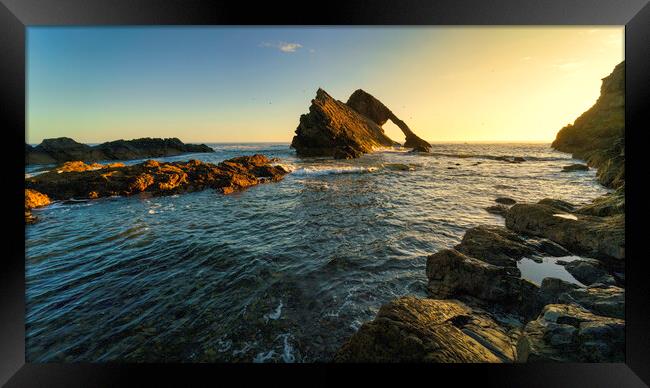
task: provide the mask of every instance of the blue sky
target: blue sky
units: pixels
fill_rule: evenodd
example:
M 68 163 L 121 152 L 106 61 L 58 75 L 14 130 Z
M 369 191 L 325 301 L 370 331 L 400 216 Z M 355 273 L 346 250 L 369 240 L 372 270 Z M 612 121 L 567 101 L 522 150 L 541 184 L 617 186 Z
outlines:
M 317 88 L 322 87 L 343 102 L 356 88 L 363 88 L 382 100 L 417 132 L 432 140 L 486 140 L 471 131 L 475 123 L 486 122 L 488 112 L 465 107 L 469 116 L 478 115 L 473 121 L 459 120 L 460 104 L 481 102 L 472 89 L 490 87 L 476 82 L 490 74 L 490 66 L 479 66 L 496 58 L 512 56 L 508 66 L 519 66 L 510 74 L 539 68 L 520 62 L 523 57 L 537 58 L 543 45 L 543 64 L 555 65 L 558 85 L 567 84 L 565 64 L 584 63 L 572 87 L 580 87 L 590 76 L 593 84 L 571 112 L 561 112 L 562 120 L 588 105 L 600 81 L 622 58 L 622 29 L 601 28 L 588 35 L 587 29 L 527 30 L 523 36 L 512 30 L 469 28 L 368 28 L 154 27 L 29 27 L 27 40 L 28 102 L 27 142 L 38 143 L 44 138 L 66 136 L 85 142 L 99 142 L 121 138 L 154 137 L 178 137 L 187 142 L 290 141 L 301 113 L 306 113 Z M 608 37 L 615 43 L 605 54 L 584 43 L 602 41 Z M 575 58 L 566 55 L 566 41 L 574 42 Z M 498 132 L 504 125 L 504 120 L 495 120 L 492 129 Z M 548 55 L 554 46 L 551 42 L 558 42 L 558 56 Z M 506 96 L 517 96 L 517 91 L 508 90 Z M 585 51 L 584 45 L 595 49 Z

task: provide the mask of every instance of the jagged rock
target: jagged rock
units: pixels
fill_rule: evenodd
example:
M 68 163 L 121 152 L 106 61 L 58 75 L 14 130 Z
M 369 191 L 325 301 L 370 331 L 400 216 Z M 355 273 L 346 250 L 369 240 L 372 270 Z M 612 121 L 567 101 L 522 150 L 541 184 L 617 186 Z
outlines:
M 557 299 L 559 303 L 571 304 L 572 303 L 577 304 L 590 311 L 596 314 L 608 317 L 623 319 L 625 318 L 625 289 L 614 286 L 608 286 L 599 284 L 591 286 L 587 288 L 575 288 L 559 295 Z
M 590 168 L 586 165 L 577 163 L 578 164 L 574 164 L 568 165 L 563 167 L 562 171 L 564 172 L 583 171 L 588 171 L 589 169 Z
M 335 362 L 437 362 L 444 363 L 467 362 L 513 362 L 515 355 L 513 345 L 515 341 L 504 328 L 495 323 L 489 316 L 479 310 L 473 309 L 458 301 L 449 300 L 420 299 L 410 296 L 406 296 L 395 300 L 381 307 L 374 320 L 363 324 L 359 330 L 340 348 L 334 358 Z
M 280 180 L 288 172 L 281 167 L 271 165 L 271 160 L 261 154 L 234 158 L 222 162 L 217 165 L 194 160 L 187 162 L 175 162 L 165 163 L 151 160 L 130 166 L 104 166 L 103 168 L 72 172 L 51 171 L 26 179 L 25 183 L 26 187 L 34 189 L 56 199 L 82 198 L 91 199 L 118 195 L 125 196 L 146 192 L 155 195 L 166 195 L 199 190 L 207 188 L 213 188 L 227 194 L 264 182 Z
M 576 210 L 576 213 L 581 214 L 597 216 L 601 217 L 621 214 L 625 214 L 625 186 L 620 186 L 615 192 L 601 196 L 592 201 L 590 204 L 583 206 Z
M 583 259 L 581 260 L 575 260 L 568 262 L 564 265 L 565 269 L 577 280 L 585 285 L 591 285 L 596 283 L 607 284 L 617 284 L 613 276 L 609 274 L 607 270 L 603 268 L 602 264 L 596 260 L 591 260 Z
M 568 202 L 556 199 L 545 198 L 537 202 L 540 204 L 549 206 L 565 212 L 574 212 L 576 207 L 572 204 Z
M 32 147 L 26 144 L 26 164 L 48 164 L 73 161 L 125 160 L 178 155 L 183 153 L 206 152 L 215 152 L 211 148 L 203 144 L 199 145 L 185 144 L 176 138 L 161 139 L 157 138 L 143 138 L 131 140 L 120 140 L 104 143 L 94 146 L 79 143 L 70 138 L 61 137 L 52 139 L 46 139 L 36 147 Z
M 31 210 L 35 208 L 49 205 L 51 203 L 51 199 L 46 195 L 35 190 L 29 189 L 25 189 L 25 223 L 33 223 L 37 221 L 36 217 L 32 215 Z
M 332 156 L 338 159 L 356 158 L 365 153 L 372 152 L 375 148 L 399 145 L 385 134 L 381 127 L 389 118 L 401 128 L 407 138 L 406 147 L 430 147 L 430 145 L 419 138 L 400 120 L 378 100 L 361 90 L 357 90 L 346 104 L 333 98 L 320 87 L 311 103 L 308 114 L 301 115 L 299 124 L 291 145 L 300 156 Z
M 517 234 L 502 227 L 494 226 L 478 226 L 467 230 L 464 235 L 460 243 L 454 247 L 457 251 L 464 254 L 481 260 L 488 263 L 499 266 L 516 267 L 516 261 L 524 256 L 536 253 L 531 247 L 527 245 L 525 240 Z
M 574 158 L 586 160 L 588 165 L 599 169 L 597 175 L 600 182 L 606 186 L 616 188 L 624 185 L 625 167 L 625 62 L 622 62 L 614 68 L 611 74 L 603 79 L 599 98 L 593 106 L 576 119 L 574 123 L 561 129 L 558 133 L 552 147 L 560 151 L 572 153 Z
M 382 103 L 373 96 L 359 88 L 351 95 L 346 104 L 359 113 L 369 118 L 381 127 L 390 119 L 405 135 L 405 142 L 403 146 L 419 152 L 430 152 L 431 145 L 413 133 L 412 130 L 389 109 Z
M 526 238 L 503 227 L 495 226 L 478 226 L 467 230 L 464 235 L 460 243 L 454 247 L 458 251 L 467 255 L 497 266 L 516 267 L 516 262 L 524 257 L 534 258 L 547 255 L 554 256 L 567 256 L 571 254 L 565 249 L 557 244 L 545 239 L 526 237 Z
M 506 197 L 499 197 L 495 199 L 495 202 L 505 205 L 512 205 L 516 203 L 516 202 L 514 199 Z
M 543 278 L 537 297 L 539 302 L 540 307 L 550 304 L 554 304 L 560 302 L 560 297 L 569 292 L 581 288 L 577 285 L 557 278 Z
M 517 361 L 522 362 L 623 362 L 625 353 L 625 321 L 618 319 L 596 315 L 589 312 L 576 305 L 558 304 L 552 304 L 544 307 L 538 318 L 528 323 L 517 343 Z
M 570 213 L 564 213 L 551 206 L 538 203 L 539 204 L 517 204 L 510 208 L 506 214 L 506 226 L 515 232 L 544 237 L 557 243 L 575 253 L 602 259 L 624 260 L 625 254 L 625 215 L 619 215 L 604 217 L 600 217 Z
M 537 307 L 536 295 L 539 287 L 520 277 L 520 272 L 517 268 L 497 266 L 463 254 L 454 249 L 445 249 L 427 257 L 426 273 L 428 280 L 428 289 L 431 296 L 437 298 L 457 298 L 466 296 L 477 299 L 480 301 L 494 303 L 527 316 L 535 312 Z

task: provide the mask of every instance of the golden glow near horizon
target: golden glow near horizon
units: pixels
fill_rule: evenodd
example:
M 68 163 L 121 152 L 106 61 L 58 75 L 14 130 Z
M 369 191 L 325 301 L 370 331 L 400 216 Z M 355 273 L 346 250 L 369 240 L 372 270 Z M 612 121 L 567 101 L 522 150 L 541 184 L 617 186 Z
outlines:
M 358 28 L 348 34 L 362 36 L 344 41 L 330 36 L 338 28 L 322 29 L 308 38 L 309 28 L 299 29 L 284 40 L 301 45 L 295 51 L 281 52 L 255 43 L 259 38 L 251 38 L 252 43 L 240 44 L 246 51 L 231 53 L 256 59 L 254 66 L 240 58 L 228 71 L 229 77 L 221 77 L 226 71 L 217 66 L 206 67 L 210 81 L 187 79 L 201 62 L 191 58 L 179 63 L 156 62 L 156 73 L 123 69 L 124 63 L 117 63 L 113 72 L 99 71 L 102 84 L 88 86 L 65 74 L 44 82 L 39 74 L 30 80 L 28 107 L 28 142 L 37 143 L 46 137 L 69 136 L 83 142 L 99 142 L 121 138 L 154 137 L 177 137 L 186 142 L 254 142 L 273 141 L 290 142 L 301 114 L 306 113 L 317 88 L 322 87 L 339 100 L 345 101 L 355 89 L 362 88 L 382 101 L 420 137 L 433 142 L 551 142 L 558 131 L 593 105 L 598 97 L 601 82 L 624 57 L 624 27 L 583 26 L 579 27 L 474 27 Z M 394 140 L 403 141 L 402 133 L 389 122 L 383 127 Z M 121 71 L 132 72 L 133 79 L 121 78 Z M 57 82 L 70 87 L 46 89 Z M 122 98 L 116 98 L 106 92 L 121 93 Z M 47 61 L 36 55 L 34 61 Z

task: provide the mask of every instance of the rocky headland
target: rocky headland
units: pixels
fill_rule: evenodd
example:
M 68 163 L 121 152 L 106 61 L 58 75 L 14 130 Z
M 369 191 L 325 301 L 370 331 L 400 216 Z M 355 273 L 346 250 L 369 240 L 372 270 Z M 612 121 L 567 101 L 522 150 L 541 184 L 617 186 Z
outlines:
M 616 190 L 585 205 L 577 205 L 554 199 L 544 199 L 536 203 L 517 203 L 507 198 L 498 198 L 497 205 L 486 208 L 489 212 L 504 216 L 506 227 L 480 226 L 467 230 L 460 243 L 454 247 L 436 252 L 427 258 L 428 298 L 406 296 L 383 305 L 373 321 L 365 323 L 339 350 L 333 360 L 340 362 L 623 362 L 625 355 L 625 213 L 624 154 L 624 62 L 604 79 L 600 97 L 595 105 L 572 124 L 560 130 L 552 147 L 587 161 L 588 165 L 597 168 L 599 182 Z M 522 277 L 518 264 L 524 258 L 539 262 L 551 257 L 580 283 L 549 277 L 536 284 Z M 565 171 L 581 171 L 586 167 L 573 166 Z
M 347 159 L 356 158 L 377 148 L 394 146 L 399 144 L 389 138 L 381 127 L 389 119 L 403 131 L 406 139 L 404 146 L 417 151 L 428 152 L 431 148 L 430 144 L 415 135 L 407 125 L 393 114 L 385 105 L 371 95 L 360 89 L 354 92 L 346 103 L 336 100 L 323 90 L 319 88 L 309 108 L 309 113 L 301 115 L 298 128 L 290 146 L 301 156 L 329 156 L 339 159 Z
M 192 160 L 185 162 L 161 162 L 150 160 L 137 164 L 125 166 L 121 163 L 102 165 L 97 163 L 89 165 L 79 161 L 65 163 L 60 168 L 25 179 L 25 222 L 34 222 L 31 209 L 49 204 L 52 200 L 91 199 L 114 196 L 128 196 L 138 194 L 155 196 L 176 194 L 212 188 L 226 195 L 264 182 L 278 182 L 289 172 L 280 166 L 274 165 L 272 160 L 263 155 L 256 154 L 251 156 L 243 156 L 234 158 L 215 164 Z
M 94 162 L 108 160 L 123 160 L 153 158 L 179 155 L 185 153 L 192 153 L 215 152 L 211 148 L 205 145 L 186 144 L 176 138 L 143 138 L 131 140 L 118 140 L 91 146 L 77 142 L 71 138 L 61 137 L 60 138 L 46 139 L 40 144 L 34 147 L 25 143 L 25 164 L 52 164 L 73 161 Z

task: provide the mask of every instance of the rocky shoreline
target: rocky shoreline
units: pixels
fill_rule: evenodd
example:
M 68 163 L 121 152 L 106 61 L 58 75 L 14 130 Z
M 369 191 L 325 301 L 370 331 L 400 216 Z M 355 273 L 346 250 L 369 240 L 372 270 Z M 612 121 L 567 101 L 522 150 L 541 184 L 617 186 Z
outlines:
M 61 137 L 60 138 L 46 139 L 40 144 L 34 147 L 25 143 L 25 164 L 50 164 L 74 161 L 93 162 L 107 160 L 125 160 L 172 156 L 187 153 L 198 153 L 215 152 L 212 148 L 205 145 L 185 144 L 177 138 L 143 138 L 131 140 L 118 140 L 91 146 L 77 142 L 71 138 Z
M 373 321 L 365 323 L 336 353 L 334 362 L 623 362 L 625 357 L 625 222 L 623 88 L 624 62 L 603 80 L 599 101 L 571 125 L 560 130 L 552 147 L 565 152 L 573 152 L 575 158 L 586 159 L 588 164 L 598 168 L 598 179 L 604 185 L 618 190 L 581 207 L 556 199 L 544 199 L 536 203 L 517 203 L 501 197 L 486 211 L 505 217 L 505 227 L 480 226 L 467 230 L 460 244 L 451 249 L 442 249 L 427 258 L 428 298 L 405 296 L 383 305 Z M 557 260 L 581 285 L 548 276 L 537 284 L 523 278 L 517 263 L 523 259 L 542 260 L 549 257 Z M 563 170 L 568 172 L 585 170 L 585 165 L 573 165 Z
M 153 196 L 178 194 L 212 188 L 224 194 L 230 194 L 264 182 L 278 182 L 289 172 L 280 166 L 271 164 L 275 161 L 263 155 L 257 154 L 250 156 L 242 156 L 226 160 L 216 165 L 196 160 L 184 162 L 160 162 L 152 160 L 128 166 L 121 163 L 102 165 L 97 163 L 89 165 L 79 161 L 65 163 L 57 169 L 25 179 L 25 223 L 33 223 L 36 219 L 31 213 L 32 209 L 50 204 L 52 200 L 91 199 L 114 196 L 149 195 Z

